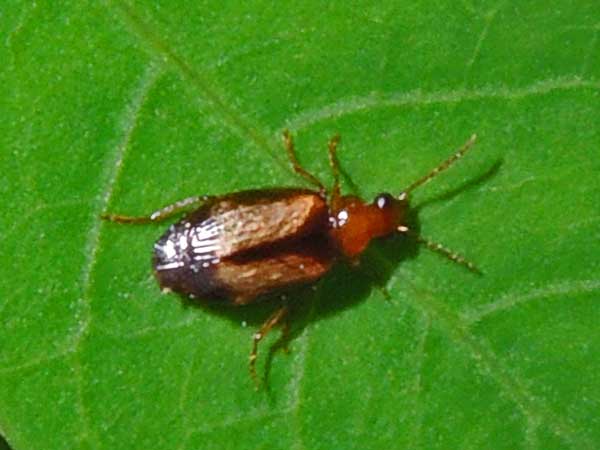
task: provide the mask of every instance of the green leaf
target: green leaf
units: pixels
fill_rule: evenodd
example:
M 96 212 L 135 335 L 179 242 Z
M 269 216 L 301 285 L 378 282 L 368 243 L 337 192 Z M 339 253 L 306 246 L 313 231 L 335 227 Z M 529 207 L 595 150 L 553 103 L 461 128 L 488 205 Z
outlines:
M 0 12 L 0 157 L 2 208 L 0 219 L 0 431 L 13 450 L 99 448 L 207 449 L 594 448 L 600 441 L 599 345 L 600 221 L 600 2 L 576 1 L 552 5 L 542 2 L 298 2 L 294 4 L 266 2 L 15 2 L 5 5 Z M 279 136 L 284 127 L 294 131 L 299 158 L 309 170 L 331 183 L 325 147 L 330 136 L 340 132 L 344 190 L 370 198 L 382 190 L 396 193 L 451 154 L 475 132 L 479 137 L 477 147 L 454 167 L 414 193 L 415 219 L 422 234 L 468 257 L 484 272 L 481 277 L 403 238 L 382 242 L 366 254 L 358 271 L 342 265 L 315 287 L 291 294 L 299 305 L 289 352 L 267 356 L 277 332 L 261 344 L 258 367 L 268 386 L 256 393 L 246 367 L 252 335 L 273 304 L 218 312 L 183 304 L 175 295 L 161 295 L 149 268 L 150 248 L 165 226 L 125 226 L 99 221 L 102 211 L 143 214 L 187 196 L 303 183 L 288 167 Z M 387 302 L 377 283 L 389 291 Z

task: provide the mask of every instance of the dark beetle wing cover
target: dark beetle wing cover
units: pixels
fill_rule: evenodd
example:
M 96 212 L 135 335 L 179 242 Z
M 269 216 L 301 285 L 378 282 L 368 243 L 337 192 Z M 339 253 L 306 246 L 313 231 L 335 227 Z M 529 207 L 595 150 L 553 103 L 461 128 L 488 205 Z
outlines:
M 241 257 L 228 259 L 219 264 L 214 273 L 214 278 L 221 286 L 227 286 L 228 297 L 236 304 L 243 304 L 252 301 L 256 296 L 292 286 L 316 281 L 328 271 L 333 263 L 333 254 L 328 245 L 318 236 L 310 236 L 300 241 L 287 245 L 274 247 L 257 252 L 251 252 Z
M 189 222 L 191 226 L 190 235 L 191 239 L 190 243 L 195 255 L 201 260 L 217 258 L 221 259 L 292 237 L 298 237 L 311 233 L 315 228 L 323 225 L 323 220 L 327 213 L 327 206 L 323 198 L 311 191 L 294 189 L 280 189 L 264 191 L 247 191 L 216 198 L 209 203 L 186 217 L 182 222 Z
M 156 243 L 153 264 L 160 286 L 186 295 L 208 298 L 224 298 L 238 304 L 248 302 L 258 295 L 296 284 L 316 280 L 329 269 L 333 260 L 333 254 L 327 241 L 328 213 L 326 201 L 316 192 L 300 189 L 278 189 L 272 190 L 240 192 L 210 199 L 206 204 L 189 214 L 169 229 Z

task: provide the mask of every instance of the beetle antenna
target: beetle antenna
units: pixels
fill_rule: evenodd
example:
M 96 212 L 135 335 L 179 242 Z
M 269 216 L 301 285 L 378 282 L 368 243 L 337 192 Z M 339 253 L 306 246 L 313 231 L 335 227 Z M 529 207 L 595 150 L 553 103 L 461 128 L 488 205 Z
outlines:
M 428 182 L 437 175 L 451 166 L 467 152 L 474 144 L 477 137 L 474 133 L 467 142 L 453 155 L 441 163 L 428 173 L 414 182 L 405 189 L 400 195 L 401 198 L 405 198 L 412 191 L 418 187 Z
M 415 234 L 416 240 L 420 243 L 424 245 L 429 249 L 442 255 L 454 262 L 465 266 L 468 270 L 482 276 L 482 273 L 476 266 L 461 255 L 443 246 L 442 244 L 431 241 L 419 235 Z
M 430 240 L 419 235 L 405 226 L 398 226 L 397 231 L 401 233 L 408 234 L 416 239 L 421 244 L 425 245 L 428 249 L 444 256 L 454 262 L 464 266 L 470 271 L 482 276 L 482 272 L 471 262 L 461 255 L 445 247 L 441 244 Z

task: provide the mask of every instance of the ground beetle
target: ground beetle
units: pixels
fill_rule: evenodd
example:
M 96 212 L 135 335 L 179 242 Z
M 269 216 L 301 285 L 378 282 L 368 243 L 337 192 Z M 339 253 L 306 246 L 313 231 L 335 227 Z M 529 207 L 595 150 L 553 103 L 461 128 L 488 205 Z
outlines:
M 405 221 L 411 192 L 449 167 L 471 148 L 476 138 L 475 134 L 453 155 L 410 185 L 397 197 L 384 193 L 377 195 L 372 203 L 366 203 L 360 197 L 340 194 L 339 166 L 336 154 L 340 136 L 334 136 L 329 142 L 329 161 L 333 174 L 334 184 L 329 194 L 321 181 L 301 166 L 297 160 L 292 136 L 286 130 L 283 135 L 285 147 L 294 170 L 318 189 L 284 188 L 242 191 L 225 195 L 190 197 L 165 207 L 144 218 L 104 213 L 103 219 L 124 223 L 147 223 L 161 221 L 182 212 L 192 210 L 163 234 L 155 244 L 152 263 L 155 275 L 163 291 L 174 291 L 187 297 L 239 305 L 250 304 L 266 294 L 282 291 L 294 286 L 314 282 L 328 272 L 339 257 L 356 262 L 372 239 L 398 233 L 413 235 L 417 241 L 476 272 L 476 267 L 459 255 L 412 232 Z M 255 361 L 259 341 L 276 325 L 284 321 L 289 307 L 285 305 L 275 311 L 254 335 L 250 361 L 250 372 L 256 383 Z

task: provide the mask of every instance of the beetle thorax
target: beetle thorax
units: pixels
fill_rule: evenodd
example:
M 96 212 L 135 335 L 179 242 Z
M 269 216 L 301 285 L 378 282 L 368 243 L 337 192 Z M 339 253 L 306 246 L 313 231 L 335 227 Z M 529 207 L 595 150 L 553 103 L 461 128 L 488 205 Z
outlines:
M 354 196 L 346 196 L 340 197 L 330 212 L 330 236 L 335 243 L 339 251 L 349 258 L 355 258 L 365 250 L 372 239 L 385 236 L 394 233 L 403 222 L 407 203 L 403 201 L 395 199 L 390 194 L 380 194 L 371 205 L 366 203 L 361 199 Z

